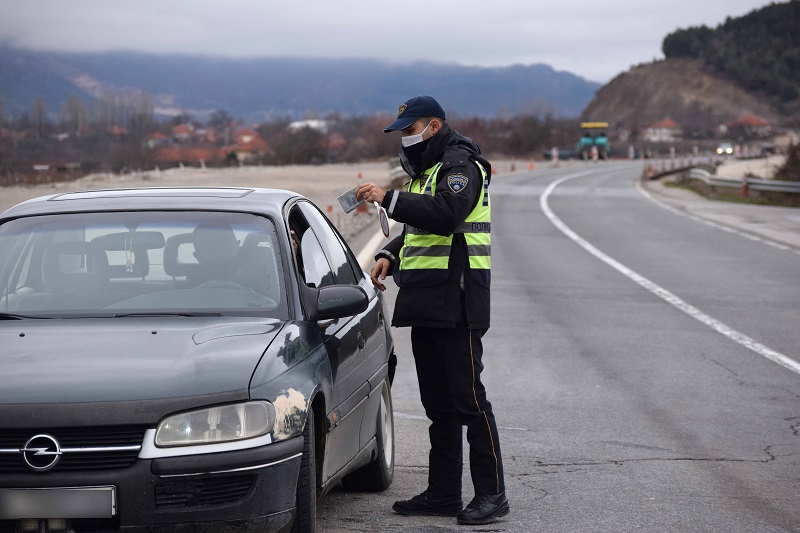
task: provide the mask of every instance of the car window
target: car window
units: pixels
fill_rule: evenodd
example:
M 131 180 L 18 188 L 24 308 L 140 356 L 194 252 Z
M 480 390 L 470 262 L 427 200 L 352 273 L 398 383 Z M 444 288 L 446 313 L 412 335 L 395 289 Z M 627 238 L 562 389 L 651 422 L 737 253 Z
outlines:
M 37 316 L 111 316 L 121 314 L 210 314 L 261 315 L 284 318 L 288 315 L 281 257 L 288 246 L 279 242 L 273 221 L 261 216 L 243 213 L 138 211 L 127 212 L 45 215 L 8 221 L 0 229 L 0 312 Z
M 343 245 L 338 235 L 331 227 L 324 215 L 309 202 L 300 202 L 298 206 L 308 222 L 311 230 L 315 236 L 319 247 L 327 259 L 337 284 L 358 284 L 363 275 L 360 270 L 356 271 L 353 267 L 353 262 L 348 259 L 349 251 Z
M 329 263 L 316 236 L 310 229 L 303 233 L 301 240 L 301 250 L 303 261 L 304 276 L 306 284 L 313 287 L 322 287 L 335 284 L 336 280 Z

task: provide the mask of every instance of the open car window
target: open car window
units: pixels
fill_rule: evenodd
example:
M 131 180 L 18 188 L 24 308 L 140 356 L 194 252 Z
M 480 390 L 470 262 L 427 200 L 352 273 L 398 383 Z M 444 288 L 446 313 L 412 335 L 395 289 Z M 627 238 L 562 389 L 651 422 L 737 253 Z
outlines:
M 187 212 L 138 211 L 45 215 L 12 220 L 0 226 L 0 313 L 37 317 L 129 316 L 142 315 L 251 315 L 286 318 L 288 314 L 282 257 L 288 247 L 279 241 L 273 220 L 252 214 L 195 211 Z

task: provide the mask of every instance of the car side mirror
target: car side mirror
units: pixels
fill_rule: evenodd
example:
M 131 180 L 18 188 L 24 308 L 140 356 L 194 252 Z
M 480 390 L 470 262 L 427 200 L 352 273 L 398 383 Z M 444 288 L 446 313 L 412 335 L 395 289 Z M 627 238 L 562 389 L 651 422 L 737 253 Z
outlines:
M 362 312 L 367 309 L 369 302 L 368 294 L 358 285 L 331 285 L 316 289 L 307 287 L 304 290 L 307 302 L 311 302 L 308 309 L 309 319 L 317 321 L 335 319 L 347 316 L 352 316 Z

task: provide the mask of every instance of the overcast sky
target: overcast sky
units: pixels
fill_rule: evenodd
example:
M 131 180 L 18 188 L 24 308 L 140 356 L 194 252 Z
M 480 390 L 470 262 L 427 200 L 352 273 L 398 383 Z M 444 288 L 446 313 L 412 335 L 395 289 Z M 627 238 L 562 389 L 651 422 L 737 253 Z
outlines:
M 736 17 L 771 3 L 764 0 L 565 0 L 541 2 L 526 0 L 424 0 L 380 1 L 333 0 L 321 1 L 222 0 L 0 0 L 0 44 L 39 49 L 77 52 L 123 50 L 157 53 L 205 54 L 233 57 L 280 56 L 372 58 L 402 61 L 424 60 L 482 66 L 543 63 L 603 83 L 636 64 L 662 58 L 661 45 L 663 38 L 675 29 L 701 25 L 715 27 L 729 16 Z

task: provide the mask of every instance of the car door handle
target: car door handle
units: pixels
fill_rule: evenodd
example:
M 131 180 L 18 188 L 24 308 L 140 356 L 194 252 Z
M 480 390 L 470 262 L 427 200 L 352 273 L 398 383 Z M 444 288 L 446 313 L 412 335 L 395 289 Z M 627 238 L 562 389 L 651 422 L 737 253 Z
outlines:
M 366 340 L 362 332 L 360 330 L 357 334 L 358 348 L 361 350 L 363 350 L 365 346 L 366 342 Z

